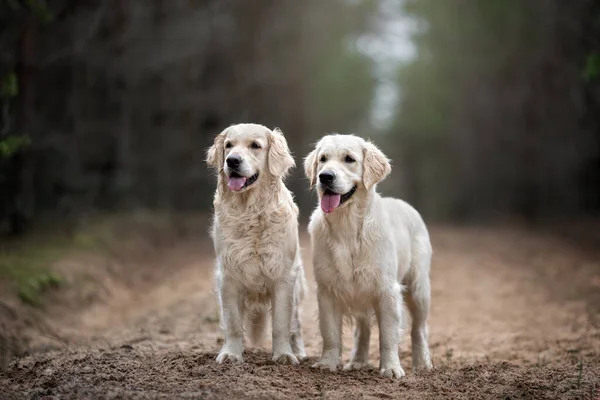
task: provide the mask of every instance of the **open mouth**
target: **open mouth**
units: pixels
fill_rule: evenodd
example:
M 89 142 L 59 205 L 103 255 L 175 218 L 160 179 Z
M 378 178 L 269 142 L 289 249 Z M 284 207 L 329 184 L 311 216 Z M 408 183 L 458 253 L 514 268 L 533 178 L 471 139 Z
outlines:
M 341 195 L 333 192 L 329 189 L 326 189 L 323 194 L 321 200 L 321 207 L 322 211 L 326 213 L 330 213 L 340 206 L 345 202 L 352 197 L 352 196 L 356 191 L 357 187 L 358 186 L 354 185 L 351 190 L 346 193 Z
M 228 177 L 228 182 L 227 182 L 229 189 L 235 191 L 239 191 L 246 188 L 251 185 L 256 181 L 258 177 L 258 173 L 255 174 L 247 178 L 241 175 L 236 172 L 232 172 Z

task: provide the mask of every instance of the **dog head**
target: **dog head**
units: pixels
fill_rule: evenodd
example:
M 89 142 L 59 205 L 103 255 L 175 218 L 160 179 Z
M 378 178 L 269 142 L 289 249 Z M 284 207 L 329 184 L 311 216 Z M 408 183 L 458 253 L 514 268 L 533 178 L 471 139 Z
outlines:
M 227 186 L 231 191 L 240 192 L 256 187 L 259 182 L 274 178 L 284 178 L 295 163 L 282 132 L 277 128 L 271 130 L 264 126 L 256 124 L 239 124 L 228 127 L 215 138 L 214 143 L 207 151 L 207 164 L 218 170 L 219 174 L 226 180 Z
M 386 177 L 391 171 L 391 165 L 386 156 L 372 143 L 357 136 L 333 134 L 323 137 L 317 144 L 315 149 L 306 158 L 304 164 L 306 174 L 310 181 L 311 187 L 317 186 L 322 211 L 329 214 L 339 207 L 343 207 L 353 202 L 356 194 L 364 193 L 375 189 L 375 185 Z

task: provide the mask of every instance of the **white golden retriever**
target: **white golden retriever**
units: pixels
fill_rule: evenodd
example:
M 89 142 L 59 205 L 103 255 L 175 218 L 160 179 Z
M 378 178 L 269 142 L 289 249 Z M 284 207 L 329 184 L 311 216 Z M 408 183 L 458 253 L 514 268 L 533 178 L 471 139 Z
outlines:
M 374 312 L 379 327 L 380 373 L 386 377 L 400 377 L 405 375 L 400 363 L 398 349 L 401 333 L 403 302 L 403 293 L 412 317 L 412 352 L 414 369 L 430 369 L 431 363 L 427 341 L 428 331 L 427 324 L 430 302 L 430 284 L 429 275 L 432 250 L 427 229 L 419 213 L 412 207 L 401 200 L 381 197 L 376 191 L 376 185 L 391 172 L 391 166 L 385 155 L 373 144 L 357 136 L 333 134 L 323 137 L 305 160 L 305 172 L 312 186 L 317 186 L 321 205 L 313 212 L 309 225 L 312 244 L 314 271 L 317 284 L 320 329 L 323 340 L 322 357 L 313 367 L 335 371 L 341 361 L 342 343 L 342 320 L 344 315 L 351 315 L 356 322 L 354 347 L 350 361 L 343 370 L 360 369 L 368 365 L 371 319 Z
M 218 171 L 218 182 L 214 200 L 215 212 L 212 233 L 216 255 L 216 281 L 221 314 L 221 323 L 225 336 L 225 341 L 216 361 L 220 363 L 225 361 L 242 362 L 244 323 L 252 342 L 258 342 L 268 323 L 269 308 L 272 312 L 273 361 L 295 364 L 305 357 L 299 314 L 299 305 L 304 293 L 304 276 L 298 237 L 298 209 L 289 190 L 285 187 L 283 179 L 295 164 L 283 135 L 279 129 L 271 130 L 259 124 L 239 124 L 228 127 L 216 137 L 213 145 L 207 151 L 207 164 Z

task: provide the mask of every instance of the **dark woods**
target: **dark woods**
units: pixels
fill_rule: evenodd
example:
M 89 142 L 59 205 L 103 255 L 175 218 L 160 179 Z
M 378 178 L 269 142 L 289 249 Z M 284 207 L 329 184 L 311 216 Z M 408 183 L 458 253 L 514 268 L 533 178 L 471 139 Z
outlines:
M 345 56 L 365 59 L 362 73 L 370 80 L 366 57 L 341 46 L 342 39 L 360 24 L 355 22 L 373 13 L 366 8 L 373 6 L 350 7 L 342 2 L 248 1 L 75 1 L 31 2 L 1 0 L 2 80 L 16 80 L 19 91 L 1 98 L 8 114 L 3 120 L 3 141 L 12 138 L 28 138 L 29 146 L 12 146 L 2 159 L 1 216 L 10 222 L 11 231 L 20 232 L 25 222 L 44 215 L 77 214 L 91 210 L 109 210 L 145 207 L 164 209 L 205 209 L 210 206 L 213 181 L 204 163 L 204 150 L 220 130 L 234 122 L 253 121 L 283 127 L 293 149 L 305 149 L 312 138 L 306 133 L 323 131 L 327 117 L 313 116 L 309 97 L 314 91 L 311 80 Z M 361 118 L 368 113 L 369 93 L 359 93 L 364 104 L 349 121 Z M 327 22 L 328 15 L 338 15 L 338 26 Z M 294 189 L 302 192 L 303 185 L 299 182 Z
M 501 214 L 517 214 L 533 220 L 546 217 L 569 216 L 599 210 L 600 202 L 600 2 L 596 0 L 579 0 L 571 2 L 538 0 L 478 1 L 439 2 L 434 0 L 410 0 L 406 6 L 410 13 L 428 22 L 428 29 L 416 37 L 420 53 L 417 59 L 401 70 L 400 83 L 406 96 L 393 132 L 404 137 L 398 154 L 409 172 L 407 196 L 413 201 L 440 216 L 478 218 Z
M 365 0 L 361 1 L 223 0 L 169 1 L 161 0 L 43 1 L 0 0 L 0 224 L 3 232 L 22 233 L 39 220 L 77 217 L 92 211 L 115 211 L 147 208 L 162 210 L 209 210 L 214 179 L 204 164 L 204 151 L 215 135 L 230 123 L 252 121 L 283 129 L 298 164 L 316 139 L 327 131 L 355 132 L 377 141 L 394 161 L 394 172 L 382 189 L 411 201 L 430 218 L 486 218 L 510 214 L 529 217 L 574 216 L 600 210 L 600 9 L 598 1 L 507 1 Z M 415 57 L 398 65 L 397 81 L 401 99 L 391 126 L 375 129 L 369 119 L 378 82 L 374 60 L 356 48 L 358 37 L 377 37 L 390 6 L 415 21 Z M 300 167 L 288 181 L 306 215 L 312 202 Z

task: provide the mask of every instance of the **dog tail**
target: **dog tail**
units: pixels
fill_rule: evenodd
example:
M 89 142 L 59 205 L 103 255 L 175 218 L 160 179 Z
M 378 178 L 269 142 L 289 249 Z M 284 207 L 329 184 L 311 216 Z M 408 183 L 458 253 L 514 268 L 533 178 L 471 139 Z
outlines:
M 249 339 L 253 345 L 259 344 L 262 339 L 267 328 L 268 323 L 269 311 L 267 307 L 258 307 L 252 310 L 247 310 L 247 316 L 246 325 Z

